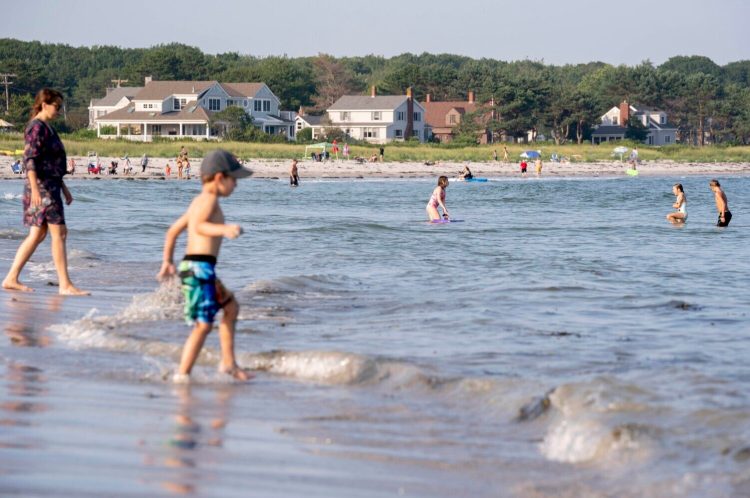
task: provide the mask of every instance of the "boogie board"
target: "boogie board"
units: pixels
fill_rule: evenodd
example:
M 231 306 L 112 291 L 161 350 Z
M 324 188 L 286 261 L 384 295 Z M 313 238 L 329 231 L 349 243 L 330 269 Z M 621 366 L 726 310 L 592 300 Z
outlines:
M 632 169 L 628 169 L 627 171 L 626 169 L 626 174 L 630 176 L 636 176 L 639 174 L 638 170 Z
M 440 224 L 457 223 L 464 222 L 464 220 L 452 219 L 435 219 L 437 220 L 432 220 L 427 223 Z
M 451 181 L 458 182 L 487 182 L 488 180 L 487 178 L 483 178 L 473 177 L 469 179 L 452 178 Z

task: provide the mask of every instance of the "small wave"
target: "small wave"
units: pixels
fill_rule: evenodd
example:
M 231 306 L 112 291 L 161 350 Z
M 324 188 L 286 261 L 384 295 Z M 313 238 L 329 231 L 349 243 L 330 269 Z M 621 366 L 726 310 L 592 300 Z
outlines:
M 306 297 L 325 297 L 329 298 L 334 297 L 341 291 L 342 286 L 346 286 L 349 279 L 339 276 L 317 275 L 303 275 L 299 276 L 294 276 L 282 277 L 270 280 L 259 280 L 254 282 L 243 288 L 243 292 L 251 292 L 256 294 L 277 295 L 302 295 Z
M 26 237 L 26 233 L 19 230 L 13 229 L 8 229 L 4 230 L 0 230 L 0 239 L 18 240 L 22 240 Z
M 2 199 L 5 200 L 17 200 L 22 199 L 22 194 L 20 194 L 7 192 L 2 195 Z

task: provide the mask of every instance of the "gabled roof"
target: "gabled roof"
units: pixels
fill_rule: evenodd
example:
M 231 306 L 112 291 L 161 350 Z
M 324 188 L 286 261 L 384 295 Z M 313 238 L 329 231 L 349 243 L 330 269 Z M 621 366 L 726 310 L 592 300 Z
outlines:
M 253 83 L 219 83 L 231 97 L 254 97 L 266 84 L 262 82 L 257 82 Z
M 152 81 L 146 84 L 135 96 L 135 100 L 162 100 L 174 94 L 199 94 L 219 82 L 215 81 Z
M 296 117 L 306 122 L 308 125 L 313 126 L 317 126 L 322 124 L 322 121 L 324 116 L 310 115 L 299 115 Z
M 135 111 L 134 103 L 126 107 L 116 110 L 98 118 L 97 121 L 132 121 L 141 122 L 145 121 L 149 122 L 154 121 L 207 121 L 211 118 L 208 111 L 194 101 L 190 101 L 179 111 L 162 112 L 156 111 Z
M 134 97 L 144 87 L 119 87 L 110 89 L 108 94 L 103 98 L 91 101 L 93 106 L 115 106 L 124 96 L 131 101 Z
M 406 95 L 390 96 L 366 96 L 342 96 L 330 107 L 326 110 L 345 110 L 393 110 L 403 104 L 407 99 Z
M 420 102 L 425 110 L 425 123 L 430 126 L 435 127 L 447 127 L 445 117 L 450 111 L 454 109 L 461 114 L 470 113 L 476 111 L 478 106 L 476 102 L 471 103 L 466 101 L 432 101 L 430 102 Z

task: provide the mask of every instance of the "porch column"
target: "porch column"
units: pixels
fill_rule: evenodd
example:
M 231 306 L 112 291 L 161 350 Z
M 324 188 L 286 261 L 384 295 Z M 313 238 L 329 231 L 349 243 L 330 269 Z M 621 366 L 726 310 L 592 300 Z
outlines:
M 179 136 L 182 137 L 183 135 L 183 124 L 181 123 L 179 123 Z
M 101 136 L 101 123 L 97 121 L 97 138 L 100 138 Z
M 143 141 L 146 142 L 147 142 L 147 125 L 144 121 L 144 123 L 142 123 L 142 127 Z
M 205 136 L 207 140 L 208 139 L 210 138 L 210 127 L 208 123 L 206 123 L 206 132 Z
M 119 121 L 117 124 L 117 131 L 116 136 L 119 138 L 121 136 L 121 132 L 120 128 L 121 124 Z

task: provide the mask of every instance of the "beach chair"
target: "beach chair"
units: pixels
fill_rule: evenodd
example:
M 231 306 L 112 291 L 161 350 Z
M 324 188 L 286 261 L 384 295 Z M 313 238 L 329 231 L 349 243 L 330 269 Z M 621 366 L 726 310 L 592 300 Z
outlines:
M 11 167 L 13 174 L 21 174 L 23 173 L 23 169 L 22 166 L 20 162 L 16 162 L 11 165 Z

